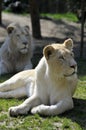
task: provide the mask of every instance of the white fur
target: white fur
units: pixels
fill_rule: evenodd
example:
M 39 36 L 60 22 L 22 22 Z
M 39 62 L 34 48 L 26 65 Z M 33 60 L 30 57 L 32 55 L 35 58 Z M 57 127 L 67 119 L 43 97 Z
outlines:
M 29 32 L 29 28 L 27 26 L 21 27 L 19 24 L 13 23 L 11 24 L 7 27 L 8 35 L 3 45 L 1 46 L 0 51 L 0 75 L 7 73 L 15 72 L 19 72 L 19 71 L 27 69 L 31 69 L 32 67 L 31 59 L 33 50 L 32 40 L 31 36 Z M 26 44 L 26 45 L 24 44 L 25 42 Z
M 77 82 L 77 73 L 76 75 L 77 69 L 77 65 L 73 57 L 72 56 L 71 47 L 72 49 L 72 43 L 70 50 L 67 47 L 67 42 L 65 46 L 64 42 L 63 44 L 53 44 L 45 47 L 44 50 L 44 55 L 42 59 L 40 61 L 37 67 L 33 70 L 29 70 L 21 72 L 15 75 L 10 79 L 6 81 L 0 85 L 0 97 L 7 98 L 11 97 L 15 97 L 28 96 L 29 98 L 25 100 L 22 104 L 18 106 L 12 107 L 9 110 L 9 112 L 11 116 L 16 116 L 26 114 L 30 111 L 34 114 L 37 113 L 44 115 L 57 115 L 62 113 L 68 110 L 73 108 L 73 102 L 72 97 L 75 91 Z M 65 59 L 64 60 L 62 56 L 64 56 Z M 71 39 L 68 39 L 68 43 L 69 41 Z

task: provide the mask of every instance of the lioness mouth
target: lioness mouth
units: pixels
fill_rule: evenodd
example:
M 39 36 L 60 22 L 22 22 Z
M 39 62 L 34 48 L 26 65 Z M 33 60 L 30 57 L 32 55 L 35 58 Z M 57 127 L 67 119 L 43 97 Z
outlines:
M 75 70 L 73 73 L 68 75 L 63 75 L 66 77 L 72 76 L 72 75 L 76 74 Z

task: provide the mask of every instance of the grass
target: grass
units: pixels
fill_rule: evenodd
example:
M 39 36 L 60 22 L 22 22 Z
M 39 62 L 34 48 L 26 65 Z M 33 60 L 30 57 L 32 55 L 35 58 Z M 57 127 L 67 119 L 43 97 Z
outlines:
M 86 130 L 86 60 L 78 60 L 77 63 L 78 61 L 79 77 L 79 81 L 77 86 L 77 90 L 74 96 L 74 102 L 75 106 L 74 109 L 73 109 L 58 116 L 52 117 L 44 117 L 37 115 L 30 115 L 32 114 L 25 116 L 20 116 L 16 118 L 15 117 L 13 118 L 8 115 L 8 111 L 9 107 L 20 104 L 21 103 L 25 100 L 24 99 L 18 100 L 20 99 L 0 99 L 0 130 Z M 5 75 L 0 77 L 0 82 L 2 82 L 12 76 L 12 74 L 8 75 Z
M 75 14 L 71 13 L 57 14 L 59 13 L 55 14 L 41 14 L 41 16 L 45 17 L 49 17 L 57 20 L 58 19 L 65 19 L 69 21 L 77 22 L 78 20 Z
M 78 20 L 77 16 L 73 13 L 67 13 L 59 14 L 60 13 L 53 14 L 47 13 L 44 13 L 40 14 L 40 16 L 47 17 L 57 20 L 65 19 L 69 21 L 78 22 Z M 31 14 L 27 13 L 23 12 L 23 13 L 17 15 L 27 16 Z M 5 10 L 2 12 L 7 13 L 13 13 L 9 10 Z
M 14 13 L 9 10 L 4 10 L 1 12 L 9 14 L 13 14 L 21 16 L 29 16 L 31 14 L 29 13 L 24 12 L 20 13 Z

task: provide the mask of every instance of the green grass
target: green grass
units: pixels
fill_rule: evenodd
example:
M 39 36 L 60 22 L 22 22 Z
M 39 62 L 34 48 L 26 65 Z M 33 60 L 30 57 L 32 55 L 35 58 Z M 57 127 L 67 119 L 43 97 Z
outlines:
M 43 13 L 39 15 L 44 17 L 46 17 L 44 16 L 49 17 L 56 20 L 67 19 L 65 20 L 76 22 L 78 21 L 78 19 L 74 13 L 68 13 L 58 14 L 60 13 L 53 14 L 47 13 Z M 24 12 L 20 14 L 16 14 L 18 15 L 27 16 L 31 14 L 27 13 Z M 7 13 L 13 13 L 9 10 L 5 10 L 2 12 Z
M 86 130 L 86 60 L 78 60 L 77 63 L 78 61 L 79 77 L 79 81 L 77 87 L 77 89 L 74 96 L 74 102 L 75 106 L 74 109 L 73 109 L 58 116 L 52 117 L 44 117 L 37 115 L 32 115 L 30 114 L 26 116 L 18 116 L 16 119 L 15 117 L 13 118 L 8 115 L 8 111 L 9 107 L 20 104 L 21 103 L 25 100 L 24 99 L 18 100 L 20 99 L 0 99 L 0 130 Z M 12 74 L 10 75 L 5 75 L 0 77 L 0 82 L 2 82 L 12 76 Z
M 65 19 L 69 21 L 77 22 L 78 20 L 75 14 L 71 13 L 57 14 L 59 13 L 55 14 L 41 14 L 41 16 L 44 16 L 52 18 L 57 20 L 58 19 Z
M 30 16 L 30 14 L 25 12 L 19 13 L 14 13 L 9 10 L 4 10 L 1 12 L 8 14 L 13 14 L 21 16 Z

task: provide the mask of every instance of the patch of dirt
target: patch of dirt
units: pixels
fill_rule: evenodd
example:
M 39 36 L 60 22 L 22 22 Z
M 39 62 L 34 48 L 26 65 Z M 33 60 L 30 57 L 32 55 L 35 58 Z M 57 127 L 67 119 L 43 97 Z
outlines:
M 43 18 L 40 19 L 41 33 L 43 38 L 40 40 L 34 39 L 35 45 L 35 46 L 43 48 L 46 44 L 49 44 L 53 42 L 62 42 L 66 39 L 68 38 L 72 38 L 74 41 L 74 50 L 76 57 L 79 57 L 80 52 L 80 48 L 81 34 L 81 27 L 80 23 L 79 23 L 70 22 L 65 20 L 61 20 L 45 19 L 41 19 Z M 3 24 L 6 26 L 12 22 L 17 22 L 21 24 L 22 25 L 29 25 L 31 30 L 31 32 L 32 34 L 31 21 L 29 14 L 28 16 L 24 16 L 12 14 L 2 13 Z M 7 35 L 6 29 L 1 27 L 0 28 L 0 43 L 3 43 L 4 40 Z M 86 28 L 85 26 L 84 31 L 85 32 L 84 35 L 85 35 L 84 38 L 84 47 L 83 54 L 85 58 L 86 56 Z M 41 52 L 42 54 L 42 51 Z

